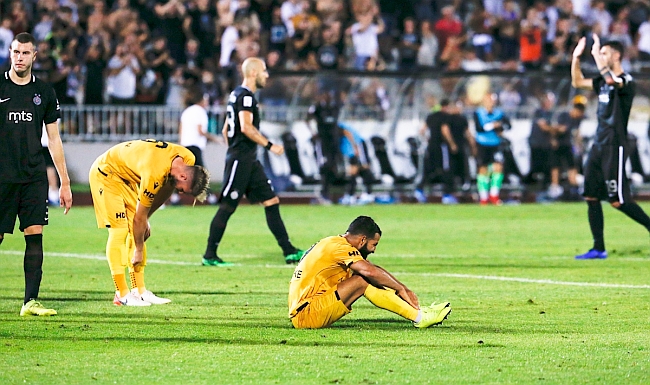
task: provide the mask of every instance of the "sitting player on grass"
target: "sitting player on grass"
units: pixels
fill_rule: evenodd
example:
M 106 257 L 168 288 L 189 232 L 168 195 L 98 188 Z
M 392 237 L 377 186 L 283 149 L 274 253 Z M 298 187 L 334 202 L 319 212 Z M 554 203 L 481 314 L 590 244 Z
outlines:
M 452 310 L 448 301 L 421 308 L 417 296 L 409 289 L 386 270 L 366 260 L 369 255 L 374 253 L 381 236 L 381 230 L 371 217 L 359 216 L 349 226 L 345 234 L 322 239 L 307 251 L 294 271 L 290 286 L 288 301 L 289 309 L 289 317 L 294 327 L 314 329 L 327 327 L 351 312 L 351 305 L 362 296 L 378 307 L 395 313 L 413 322 L 414 327 L 425 328 L 442 323 Z

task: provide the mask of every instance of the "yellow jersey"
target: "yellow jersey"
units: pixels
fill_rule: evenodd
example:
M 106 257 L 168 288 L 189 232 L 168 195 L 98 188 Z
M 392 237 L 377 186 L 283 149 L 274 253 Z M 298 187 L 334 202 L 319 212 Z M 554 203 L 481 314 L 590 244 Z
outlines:
M 138 200 L 144 207 L 151 207 L 157 193 L 170 175 L 172 162 L 177 157 L 181 157 L 186 164 L 193 166 L 195 162 L 195 156 L 186 148 L 179 145 L 151 139 L 137 140 L 121 143 L 111 148 L 99 157 L 96 162 L 100 172 L 106 176 L 110 176 L 114 179 L 118 178 L 138 192 Z
M 344 237 L 339 235 L 322 239 L 307 251 L 294 271 L 290 286 L 288 301 L 290 318 L 295 316 L 298 309 L 310 300 L 314 296 L 325 293 L 340 282 L 352 276 L 352 271 L 349 267 L 352 263 L 363 260 L 360 252 L 347 241 Z

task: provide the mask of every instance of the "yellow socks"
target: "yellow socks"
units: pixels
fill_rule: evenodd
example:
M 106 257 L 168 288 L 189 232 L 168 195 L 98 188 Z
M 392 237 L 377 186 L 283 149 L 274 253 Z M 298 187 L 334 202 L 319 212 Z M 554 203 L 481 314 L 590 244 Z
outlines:
M 415 321 L 418 316 L 419 310 L 414 308 L 398 296 L 394 291 L 385 289 L 379 289 L 369 284 L 364 293 L 364 296 L 373 304 L 378 307 L 392 312 L 412 321 Z
M 136 272 L 134 271 L 130 271 L 131 285 L 132 288 L 137 288 L 140 295 L 146 291 L 144 280 L 144 268 L 141 268 L 140 271 Z
M 123 297 L 129 293 L 129 290 L 126 279 L 125 274 L 114 274 L 112 275 L 116 290 L 116 292 L 119 292 L 119 297 Z

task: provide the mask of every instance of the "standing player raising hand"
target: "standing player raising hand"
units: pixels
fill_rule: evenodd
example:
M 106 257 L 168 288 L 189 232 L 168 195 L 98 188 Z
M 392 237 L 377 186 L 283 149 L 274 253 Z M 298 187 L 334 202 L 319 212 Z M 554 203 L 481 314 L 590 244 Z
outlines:
M 575 259 L 603 259 L 607 257 L 603 236 L 604 222 L 601 200 L 607 200 L 614 207 L 643 226 L 650 232 L 650 217 L 632 200 L 629 186 L 625 172 L 625 164 L 628 158 L 627 139 L 627 126 L 633 99 L 635 94 L 635 82 L 631 75 L 624 72 L 621 63 L 624 53 L 624 46 L 619 41 L 609 41 L 601 46 L 599 37 L 594 33 L 591 52 L 600 73 L 596 78 L 588 79 L 584 77 L 580 67 L 580 57 L 583 53 L 586 45 L 586 38 L 582 37 L 574 50 L 571 69 L 572 84 L 575 88 L 592 89 L 598 93 L 598 103 L 597 114 L 598 124 L 593 146 L 590 150 L 584 168 L 585 177 L 584 196 L 588 206 L 588 217 L 593 239 L 593 248 L 584 254 L 576 255 Z

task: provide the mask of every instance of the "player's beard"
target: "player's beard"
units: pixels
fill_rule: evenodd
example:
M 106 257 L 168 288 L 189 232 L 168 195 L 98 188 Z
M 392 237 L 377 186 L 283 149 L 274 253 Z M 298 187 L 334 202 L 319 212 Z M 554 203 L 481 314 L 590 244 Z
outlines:
M 358 249 L 360 253 L 364 259 L 367 259 L 368 256 L 374 252 L 369 251 L 367 247 L 367 242 L 365 245 Z
M 266 83 L 266 81 L 262 78 L 257 78 L 256 81 L 256 88 L 260 89 L 265 87 Z

